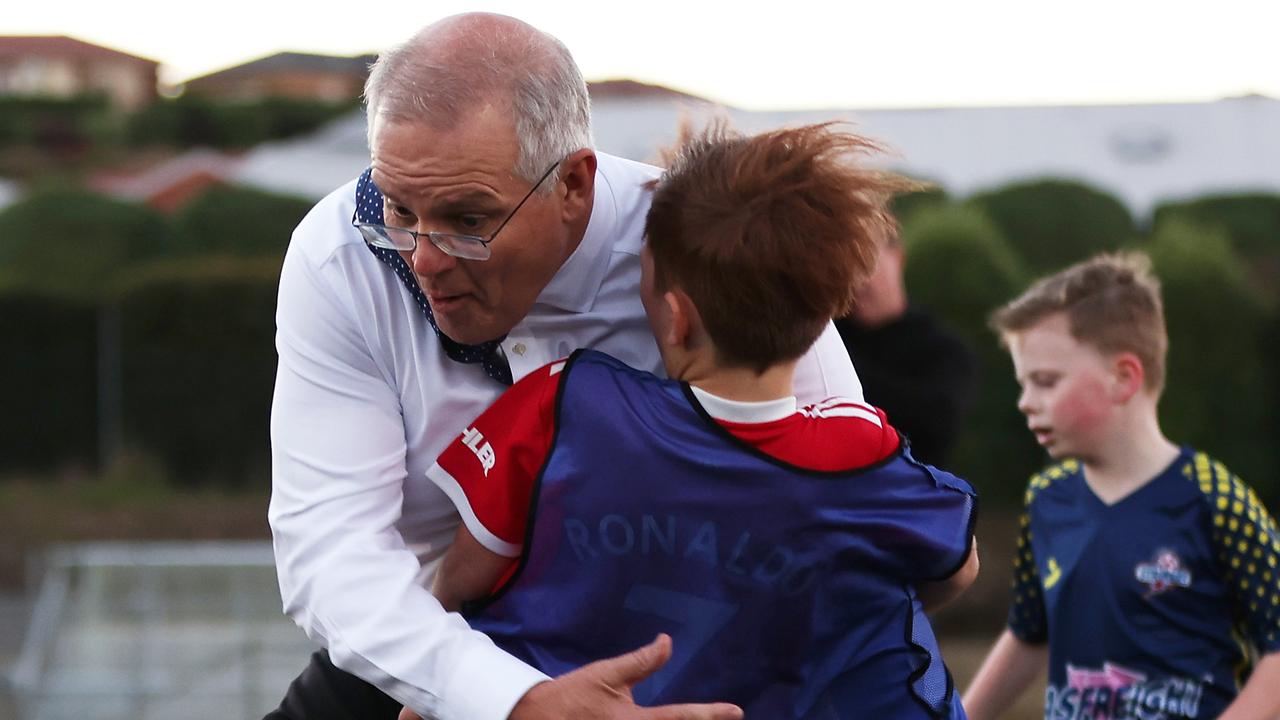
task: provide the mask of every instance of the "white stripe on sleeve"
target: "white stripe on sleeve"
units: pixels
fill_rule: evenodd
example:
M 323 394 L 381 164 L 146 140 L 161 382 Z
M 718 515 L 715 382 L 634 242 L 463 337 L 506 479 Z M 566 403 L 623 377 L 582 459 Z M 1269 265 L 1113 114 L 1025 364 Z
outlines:
M 426 473 L 427 477 L 445 492 L 457 508 L 466 527 L 485 548 L 501 556 L 515 558 L 522 554 L 522 544 L 509 543 L 496 536 L 486 528 L 475 514 L 464 491 L 455 478 L 436 462 Z

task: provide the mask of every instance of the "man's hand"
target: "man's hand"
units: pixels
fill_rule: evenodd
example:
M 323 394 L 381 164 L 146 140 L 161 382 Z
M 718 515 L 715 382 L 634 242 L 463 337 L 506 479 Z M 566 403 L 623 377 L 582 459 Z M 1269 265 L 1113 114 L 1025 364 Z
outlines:
M 660 669 L 671 657 L 672 645 L 669 635 L 660 634 L 652 643 L 627 654 L 591 663 L 557 678 L 534 686 L 517 703 L 507 720 L 741 720 L 744 711 L 734 705 L 723 703 L 670 705 L 648 708 L 637 707 L 632 697 L 631 687 Z M 421 720 L 406 707 L 401 713 L 399 720 Z

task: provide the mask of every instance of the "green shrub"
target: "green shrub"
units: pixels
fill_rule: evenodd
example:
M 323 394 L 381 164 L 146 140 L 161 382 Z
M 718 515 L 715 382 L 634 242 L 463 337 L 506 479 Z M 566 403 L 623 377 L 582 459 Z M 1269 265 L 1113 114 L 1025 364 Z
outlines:
M 1264 494 L 1276 493 L 1276 419 L 1274 374 L 1268 370 L 1274 359 L 1263 354 L 1263 342 L 1272 322 L 1260 297 L 1247 285 L 1243 265 L 1233 256 L 1227 235 L 1220 230 L 1203 228 L 1172 220 L 1159 226 L 1146 248 L 1161 281 L 1170 343 L 1166 389 L 1161 401 L 1162 426 L 1173 441 L 1191 444 L 1215 456 Z
M 168 224 L 158 213 L 142 205 L 120 201 L 79 189 L 52 189 L 37 192 L 0 211 L 0 260 L 7 282 L 47 293 L 84 298 L 95 298 L 112 284 L 120 273 L 170 251 L 172 243 Z
M 1007 185 L 995 190 L 974 195 L 967 202 L 982 210 L 992 220 L 1032 273 L 1038 275 L 1054 272 L 1102 251 L 1113 251 L 1132 242 L 1136 234 L 1134 222 L 1125 206 L 1116 198 L 1084 184 L 1062 180 L 1043 180 Z
M 165 263 L 141 269 L 128 278 L 119 290 L 122 325 L 125 430 L 129 446 L 147 449 L 182 483 L 214 482 L 237 486 L 266 482 L 269 465 L 269 411 L 275 371 L 274 310 L 280 259 L 239 260 L 222 258 L 183 263 Z
M 60 153 L 79 151 L 94 143 L 114 138 L 115 124 L 110 117 L 113 113 L 105 95 L 86 95 L 72 98 L 0 96 L 0 147 L 21 146 L 33 146 L 49 152 Z
M 1017 387 L 1007 356 L 987 327 L 987 315 L 1024 288 L 1026 273 L 996 227 L 979 211 L 967 206 L 937 206 L 914 213 L 904 225 L 903 234 L 907 252 L 905 283 L 912 301 L 935 312 L 962 335 L 976 352 L 979 364 L 979 393 L 955 445 L 952 466 L 980 489 L 985 499 L 1009 505 L 1020 501 L 1027 477 L 1041 465 L 1044 459 L 1016 409 Z
M 1280 300 L 1280 195 L 1256 194 L 1210 196 L 1183 202 L 1161 204 L 1153 213 L 1153 225 L 1158 228 L 1173 222 L 1188 223 L 1207 228 L 1218 228 L 1226 233 L 1236 254 L 1245 260 L 1254 286 L 1267 293 L 1272 301 Z
M 907 257 L 904 274 L 907 288 L 913 301 L 930 307 L 977 345 L 993 345 L 994 339 L 987 327 L 987 317 L 993 309 L 1011 298 L 1025 283 L 1026 273 L 1018 257 L 1009 246 L 998 228 L 980 212 L 967 206 L 947 205 L 922 210 L 903 225 L 903 236 Z
M 68 463 L 93 465 L 97 460 L 96 310 L 88 302 L 11 289 L 0 290 L 0 333 L 6 350 L 0 353 L 0 421 L 0 471 L 46 472 Z
M 356 98 L 340 102 L 274 97 L 246 104 L 244 111 L 265 117 L 265 140 L 280 140 L 311 132 L 331 121 L 349 113 L 360 107 L 360 101 Z
M 894 197 L 890 205 L 891 210 L 900 223 L 906 223 L 917 213 L 925 209 L 941 207 L 949 203 L 950 199 L 946 191 L 939 187 L 934 186 L 920 191 L 900 194 Z
M 187 254 L 253 256 L 283 256 L 293 230 L 309 210 L 313 202 L 302 198 L 280 195 L 249 188 L 220 186 L 209 189 L 183 208 L 175 219 L 181 252 Z
M 284 139 L 315 130 L 324 124 L 358 107 L 358 101 L 336 102 L 279 98 L 271 98 L 258 101 L 223 101 L 192 95 L 184 95 L 178 98 L 160 101 L 139 112 L 129 120 L 126 131 L 127 138 L 133 145 L 202 146 L 221 148 L 246 148 L 266 141 Z
M 1208 196 L 1186 201 L 1160 204 L 1153 213 L 1153 225 L 1157 228 L 1171 221 L 1177 220 L 1202 226 L 1221 227 L 1230 237 L 1232 246 L 1246 255 L 1264 252 L 1280 252 L 1280 195 L 1268 194 L 1241 194 Z
M 159 101 L 140 111 L 130 119 L 125 135 L 133 145 L 184 147 L 199 146 L 221 148 L 249 147 L 261 141 L 265 136 L 266 119 L 259 115 L 243 111 L 237 106 L 232 106 L 197 97 L 182 96 L 178 98 Z

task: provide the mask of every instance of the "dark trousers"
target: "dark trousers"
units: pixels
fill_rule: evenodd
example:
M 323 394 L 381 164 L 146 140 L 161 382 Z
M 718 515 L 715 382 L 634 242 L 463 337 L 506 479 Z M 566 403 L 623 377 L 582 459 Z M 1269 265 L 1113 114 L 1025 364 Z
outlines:
M 265 716 L 265 720 L 396 720 L 402 705 L 372 685 L 353 675 L 337 668 L 333 665 L 326 650 L 321 649 L 313 654 L 309 665 L 290 685 L 279 707 Z

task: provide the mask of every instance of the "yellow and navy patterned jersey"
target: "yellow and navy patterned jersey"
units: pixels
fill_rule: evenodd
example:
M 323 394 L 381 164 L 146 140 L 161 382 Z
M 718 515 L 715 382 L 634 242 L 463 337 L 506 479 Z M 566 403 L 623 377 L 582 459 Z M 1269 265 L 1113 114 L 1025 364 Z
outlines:
M 1011 631 L 1023 641 L 1049 644 L 1049 680 L 1045 701 L 1045 718 L 1216 718 L 1237 694 L 1250 670 L 1250 649 L 1263 654 L 1280 650 L 1280 531 L 1252 490 L 1216 460 L 1186 448 L 1172 465 L 1145 485 L 1108 506 L 1086 485 L 1083 470 L 1075 460 L 1059 463 L 1034 476 L 1029 483 L 1014 564 L 1013 600 L 1008 621 Z

